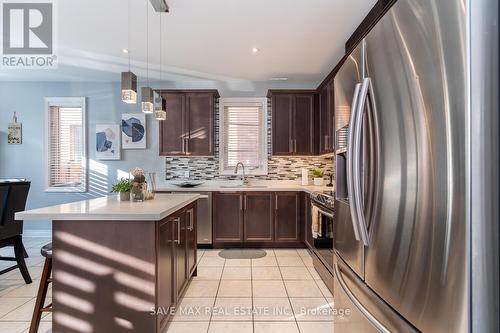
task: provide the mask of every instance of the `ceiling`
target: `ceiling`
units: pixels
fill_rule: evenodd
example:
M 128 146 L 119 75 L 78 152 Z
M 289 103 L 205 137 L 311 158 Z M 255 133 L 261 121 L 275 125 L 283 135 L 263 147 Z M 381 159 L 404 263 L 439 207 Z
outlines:
M 27 81 L 120 81 L 120 72 L 128 69 L 128 56 L 121 50 L 129 48 L 133 71 L 143 80 L 147 74 L 147 8 L 149 12 L 149 79 L 155 81 L 160 79 L 160 32 L 160 14 L 162 19 L 163 81 L 266 81 L 278 77 L 288 78 L 288 82 L 302 82 L 318 85 L 343 55 L 345 42 L 377 0 L 167 0 L 171 13 L 161 14 L 155 12 L 147 0 L 130 0 L 130 45 L 128 41 L 128 12 L 127 0 L 72 0 L 68 1 L 58 1 L 58 69 L 44 70 L 3 70 L 0 74 L 0 81 L 16 80 Z M 252 47 L 257 47 L 260 51 L 253 54 Z

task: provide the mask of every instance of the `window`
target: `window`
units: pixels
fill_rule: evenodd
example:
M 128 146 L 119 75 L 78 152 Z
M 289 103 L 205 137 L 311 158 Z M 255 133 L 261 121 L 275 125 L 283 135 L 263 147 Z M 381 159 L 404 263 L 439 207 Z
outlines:
M 60 98 L 46 98 L 46 141 L 45 141 L 47 161 L 47 191 L 54 192 L 86 192 L 87 188 L 87 165 L 85 141 L 85 98 L 64 97 Z
M 226 98 L 220 100 L 220 174 L 234 174 L 234 170 L 237 163 L 241 162 L 245 165 L 247 174 L 252 175 L 263 175 L 267 174 L 267 99 L 263 98 Z

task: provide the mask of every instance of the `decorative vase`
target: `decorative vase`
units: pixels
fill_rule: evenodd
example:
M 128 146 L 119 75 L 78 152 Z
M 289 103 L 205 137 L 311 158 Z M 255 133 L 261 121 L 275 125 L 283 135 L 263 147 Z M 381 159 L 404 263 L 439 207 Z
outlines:
M 145 198 L 146 200 L 150 200 L 154 199 L 156 190 L 156 183 L 155 181 L 156 173 L 152 172 L 153 173 L 147 173 L 147 182 L 145 186 Z
M 130 201 L 130 192 L 120 192 L 119 195 L 119 200 L 122 201 Z
M 323 178 L 316 178 L 316 177 L 312 180 L 314 181 L 314 185 L 317 186 L 323 186 L 324 181 Z
M 134 182 L 134 184 L 131 191 L 131 196 L 132 200 L 136 202 L 140 202 L 144 201 L 144 194 L 143 187 L 143 183 L 140 183 Z

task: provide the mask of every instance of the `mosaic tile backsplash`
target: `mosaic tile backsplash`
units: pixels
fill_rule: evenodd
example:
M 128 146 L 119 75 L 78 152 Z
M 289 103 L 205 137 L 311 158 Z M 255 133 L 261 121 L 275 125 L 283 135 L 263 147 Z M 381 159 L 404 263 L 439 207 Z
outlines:
M 304 168 L 310 169 L 317 168 L 323 169 L 325 173 L 325 179 L 328 179 L 329 175 L 334 173 L 333 154 L 321 156 L 271 156 L 271 114 L 272 116 L 270 101 L 268 104 L 268 174 L 260 176 L 248 176 L 249 179 L 264 180 L 295 180 L 301 178 L 301 169 Z M 185 179 L 185 172 L 189 170 L 189 178 L 196 180 L 227 180 L 238 179 L 238 176 L 219 175 L 219 109 L 216 104 L 215 135 L 215 157 L 165 157 L 165 180 Z

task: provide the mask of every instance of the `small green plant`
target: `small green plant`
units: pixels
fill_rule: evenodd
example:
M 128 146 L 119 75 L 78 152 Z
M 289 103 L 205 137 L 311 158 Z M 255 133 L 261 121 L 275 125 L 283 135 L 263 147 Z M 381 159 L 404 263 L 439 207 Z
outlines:
M 323 170 L 318 168 L 314 168 L 312 171 L 312 173 L 313 177 L 318 178 L 322 178 L 324 173 L 324 171 Z
M 132 184 L 131 180 L 123 178 L 121 178 L 118 182 L 112 185 L 112 192 L 115 193 L 119 193 L 130 192 L 132 188 Z

